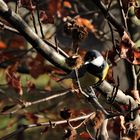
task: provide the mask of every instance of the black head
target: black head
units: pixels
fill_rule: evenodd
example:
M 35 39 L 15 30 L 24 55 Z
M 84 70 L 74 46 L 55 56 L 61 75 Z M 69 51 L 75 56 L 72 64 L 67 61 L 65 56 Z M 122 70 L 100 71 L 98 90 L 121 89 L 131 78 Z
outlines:
M 96 50 L 89 50 L 86 54 L 84 58 L 84 62 L 91 61 L 95 59 L 100 56 L 102 56 L 101 53 Z

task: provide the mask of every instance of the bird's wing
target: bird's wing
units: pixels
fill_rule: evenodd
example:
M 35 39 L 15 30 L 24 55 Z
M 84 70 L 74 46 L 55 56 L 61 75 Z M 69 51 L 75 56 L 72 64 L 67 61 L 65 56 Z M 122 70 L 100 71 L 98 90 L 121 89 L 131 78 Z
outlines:
M 63 80 L 66 79 L 76 79 L 75 70 L 72 70 L 71 73 L 70 73 L 59 80 L 58 81 L 58 82 Z M 86 67 L 84 65 L 78 69 L 78 78 L 82 77 L 84 75 L 86 71 Z

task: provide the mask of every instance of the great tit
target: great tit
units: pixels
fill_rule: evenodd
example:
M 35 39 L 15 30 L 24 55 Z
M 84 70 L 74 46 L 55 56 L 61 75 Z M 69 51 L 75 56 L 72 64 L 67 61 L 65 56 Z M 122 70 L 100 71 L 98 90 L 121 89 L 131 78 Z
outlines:
M 96 50 L 89 50 L 86 54 L 84 58 L 84 64 L 82 65 L 81 66 L 77 71 L 78 71 L 78 76 L 80 83 L 81 88 L 84 89 L 88 88 L 90 86 L 94 86 L 92 87 L 96 86 L 102 82 L 105 78 L 107 74 L 109 67 L 108 63 L 105 60 L 101 54 L 101 53 Z M 64 78 L 62 79 L 67 79 L 69 78 L 73 80 L 74 86 L 76 83 L 76 77 L 74 69 L 71 73 Z

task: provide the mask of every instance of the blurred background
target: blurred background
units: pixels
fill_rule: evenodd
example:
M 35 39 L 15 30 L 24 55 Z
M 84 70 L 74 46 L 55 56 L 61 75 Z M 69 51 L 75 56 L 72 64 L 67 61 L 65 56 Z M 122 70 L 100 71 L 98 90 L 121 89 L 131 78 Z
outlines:
M 7 27 L 11 27 L 6 21 L 0 18 L 0 92 L 0 138 L 19 128 L 21 124 L 28 124 L 51 121 L 61 120 L 60 111 L 65 108 L 71 109 L 72 117 L 75 117 L 92 112 L 93 108 L 83 99 L 72 93 L 67 94 L 54 99 L 32 105 L 24 109 L 20 109 L 11 115 L 11 113 L 26 102 L 31 102 L 58 94 L 64 93 L 69 88 L 71 88 L 72 84 L 70 80 L 65 80 L 61 82 L 57 82 L 58 79 L 62 77 L 65 73 L 61 70 L 55 67 L 46 60 L 32 48 L 32 46 L 16 31 Z M 4 0 L 12 10 L 19 14 L 32 29 L 35 32 L 44 40 L 48 41 L 53 45 L 57 46 L 64 50 L 67 54 L 71 55 L 71 51 L 73 46 L 73 38 L 64 31 L 64 25 L 68 15 L 71 19 L 75 19 L 78 23 L 83 25 L 86 29 L 88 33 L 87 37 L 83 40 L 79 42 L 80 50 L 79 48 L 79 53 L 83 58 L 86 51 L 90 49 L 95 49 L 100 51 L 104 56 L 108 51 L 113 49 L 112 38 L 109 23 L 104 17 L 102 13 L 91 0 L 88 1 L 82 0 L 17 0 L 17 2 L 10 0 Z M 46 139 L 51 140 L 55 139 L 60 140 L 64 137 L 64 131 L 63 127 L 49 128 L 46 131 L 44 127 L 36 127 L 38 128 L 29 129 L 24 132 L 20 133 L 9 140 L 28 140 L 32 139 L 37 140 L 44 140 Z M 112 76 L 107 79 L 115 86 L 117 77 L 120 79 L 120 84 L 119 88 L 124 91 L 132 88 L 133 81 L 131 65 L 122 59 L 110 69 L 110 75 Z M 128 9 L 128 0 L 123 0 L 123 7 L 126 11 L 127 16 L 129 17 L 128 22 L 128 28 L 133 40 L 136 44 L 136 48 L 140 47 L 140 35 L 139 31 L 140 27 L 140 22 L 137 18 L 134 12 L 134 9 Z M 117 0 L 110 2 L 110 0 L 103 0 L 104 4 L 120 23 L 123 23 L 118 2 Z M 122 39 L 112 26 L 115 42 L 119 42 Z M 83 137 L 77 136 L 77 140 L 84 139 Z M 138 88 L 140 88 L 140 81 L 138 78 Z M 81 128 L 78 133 L 82 132 Z

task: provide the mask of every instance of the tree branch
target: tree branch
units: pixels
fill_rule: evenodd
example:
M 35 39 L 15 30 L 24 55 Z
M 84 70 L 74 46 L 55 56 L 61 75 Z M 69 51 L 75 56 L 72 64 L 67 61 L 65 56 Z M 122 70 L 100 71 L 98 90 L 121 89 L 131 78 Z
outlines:
M 10 23 L 13 27 L 15 27 L 25 38 L 37 51 L 38 52 L 45 58 L 53 64 L 58 67 L 62 69 L 67 72 L 71 71 L 70 70 L 70 68 L 66 65 L 65 61 L 65 57 L 64 57 L 56 52 L 54 49 L 50 48 L 50 46 L 48 45 L 32 31 L 28 25 L 23 21 L 21 17 L 11 10 L 10 10 L 6 4 L 3 0 L 0 0 L 0 16 Z
M 65 60 L 66 58 L 59 54 L 53 49 L 51 48 L 49 44 L 47 44 L 33 32 L 27 24 L 16 14 L 7 7 L 6 2 L 5 4 L 3 0 L 0 0 L 0 16 L 10 23 L 12 26 L 16 28 L 35 49 L 45 58 L 53 64 L 58 67 L 62 69 L 67 72 L 70 72 L 71 68 L 68 67 L 65 62 L 67 60 Z M 94 0 L 93 2 L 100 8 L 102 12 L 105 16 L 108 21 L 116 28 L 121 36 L 122 36 L 125 30 L 125 28 L 119 23 L 118 22 L 113 15 L 106 11 L 106 9 L 102 2 L 98 0 Z M 133 98 L 129 96 L 124 94 L 121 90 L 118 90 L 116 94 L 115 101 L 120 102 L 118 103 L 124 104 L 129 106 L 129 105 L 131 101 L 132 109 L 137 107 L 138 105 L 138 104 Z M 112 95 L 113 87 L 112 85 L 105 81 L 104 81 L 96 88 L 99 90 L 108 97 Z M 136 122 L 139 124 L 140 124 L 140 122 Z
M 121 37 L 122 35 L 123 37 L 123 33 L 125 30 L 124 26 L 120 23 L 118 21 L 106 8 L 106 7 L 102 2 L 101 0 L 92 0 L 93 2 L 93 4 L 94 2 L 96 6 L 101 10 L 105 17 L 117 30 Z

